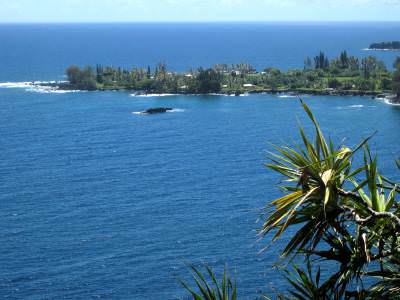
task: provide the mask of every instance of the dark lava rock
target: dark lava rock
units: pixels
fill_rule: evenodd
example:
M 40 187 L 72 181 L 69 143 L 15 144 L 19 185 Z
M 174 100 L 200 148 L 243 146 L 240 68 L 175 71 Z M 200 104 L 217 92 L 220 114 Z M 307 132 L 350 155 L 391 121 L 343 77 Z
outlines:
M 152 108 L 148 109 L 143 112 L 145 114 L 154 114 L 165 113 L 169 111 L 171 111 L 174 109 L 172 108 L 159 107 L 157 108 Z

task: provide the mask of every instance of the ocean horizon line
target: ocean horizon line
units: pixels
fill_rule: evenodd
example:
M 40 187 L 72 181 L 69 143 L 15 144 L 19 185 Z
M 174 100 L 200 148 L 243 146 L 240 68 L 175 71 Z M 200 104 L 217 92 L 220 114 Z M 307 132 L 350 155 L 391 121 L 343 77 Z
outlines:
M 335 24 L 384 24 L 400 24 L 400 20 L 294 20 L 296 21 L 288 20 L 272 20 L 268 21 L 264 20 L 223 20 L 201 21 L 194 20 L 176 21 L 160 20 L 162 21 L 92 21 L 72 22 L 68 21 L 32 22 L 0 22 L 0 26 L 5 25 L 137 25 L 160 24 L 170 24 L 174 25 L 185 24 L 200 24 L 198 25 L 207 24 L 236 24 L 240 25 L 253 24 L 302 24 L 306 25 Z

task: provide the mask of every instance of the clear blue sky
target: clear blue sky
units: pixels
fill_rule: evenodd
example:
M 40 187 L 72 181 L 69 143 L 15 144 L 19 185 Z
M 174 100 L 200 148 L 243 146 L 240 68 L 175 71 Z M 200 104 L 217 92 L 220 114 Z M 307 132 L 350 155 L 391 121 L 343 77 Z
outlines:
M 219 21 L 400 21 L 400 0 L 38 0 L 0 0 L 0 22 L 134 22 L 180 22 L 191 21 L 196 22 Z

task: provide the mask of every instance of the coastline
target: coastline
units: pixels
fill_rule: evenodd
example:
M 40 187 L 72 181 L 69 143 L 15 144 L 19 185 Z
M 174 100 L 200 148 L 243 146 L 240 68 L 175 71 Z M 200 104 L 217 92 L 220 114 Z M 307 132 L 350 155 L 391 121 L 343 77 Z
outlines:
M 323 51 L 313 58 L 307 57 L 303 69 L 295 69 L 286 71 L 271 67 L 265 68 L 261 71 L 257 70 L 251 65 L 247 63 L 233 64 L 217 64 L 207 69 L 201 67 L 184 72 L 176 72 L 168 70 L 165 63 L 160 63 L 154 67 L 125 69 L 119 67 L 96 65 L 96 67 L 87 66 L 83 68 L 73 65 L 66 68 L 67 82 L 60 83 L 58 89 L 69 90 L 108 91 L 128 91 L 138 96 L 178 94 L 176 95 L 205 95 L 216 94 L 234 96 L 240 96 L 245 94 L 270 93 L 268 94 L 286 93 L 290 95 L 353 96 L 362 96 L 395 99 L 391 92 L 394 73 L 388 70 L 383 62 L 375 57 L 359 58 L 349 55 L 343 50 L 337 58 L 329 59 Z
M 277 89 L 263 88 L 248 88 L 244 89 L 239 92 L 234 90 L 223 89 L 218 93 L 188 93 L 181 91 L 174 93 L 170 93 L 162 91 L 137 90 L 124 87 L 105 87 L 99 88 L 90 91 L 95 92 L 117 91 L 130 93 L 131 96 L 138 97 L 164 97 L 180 95 L 195 96 L 209 96 L 216 95 L 236 97 L 245 96 L 251 94 L 263 94 L 282 95 L 293 98 L 307 95 L 320 96 L 341 96 L 364 97 L 371 97 L 375 99 L 381 100 L 390 105 L 400 105 L 400 102 L 394 101 L 395 95 L 389 91 L 365 91 L 357 90 L 323 89 L 314 89 L 300 88 L 296 89 L 282 88 Z M 33 91 L 41 93 L 51 93 L 60 94 L 76 92 L 89 92 L 89 90 L 78 90 L 66 81 L 32 81 L 30 82 L 10 82 L 0 83 L 0 88 L 24 88 L 28 91 Z
M 164 92 L 142 91 L 135 90 L 122 87 L 118 88 L 103 88 L 94 90 L 99 92 L 106 91 L 125 91 L 136 97 L 165 97 L 179 95 L 197 96 L 218 95 L 237 97 L 244 96 L 251 94 L 270 94 L 274 95 L 283 94 L 289 97 L 299 97 L 307 95 L 320 96 L 339 96 L 362 97 L 371 97 L 375 99 L 381 100 L 390 105 L 400 105 L 400 102 L 394 101 L 395 97 L 396 96 L 389 91 L 372 91 L 350 90 L 326 89 L 309 89 L 305 88 L 293 89 L 267 89 L 265 88 L 249 89 L 244 90 L 239 93 L 237 91 L 229 90 L 223 90 L 218 93 L 187 93 L 183 92 L 171 93 Z M 73 87 L 70 87 L 70 90 L 74 90 Z
M 367 51 L 388 51 L 399 52 L 400 50 L 400 49 L 396 49 L 384 48 L 385 49 L 377 48 L 366 48 L 362 50 Z
M 386 42 L 377 42 L 370 44 L 370 45 L 367 49 L 367 50 L 382 51 L 400 51 L 400 41 L 388 41 Z
M 268 88 L 251 88 L 243 89 L 239 92 L 236 90 L 223 89 L 218 93 L 187 93 L 183 91 L 179 91 L 175 93 L 170 93 L 166 91 L 135 90 L 124 87 L 101 87 L 92 91 L 126 91 L 134 95 L 143 97 L 158 96 L 185 95 L 194 95 L 198 96 L 205 95 L 216 95 L 238 96 L 246 94 L 280 94 L 282 93 L 294 95 L 309 95 L 332 96 L 364 96 L 375 97 L 381 95 L 391 95 L 390 91 L 373 91 L 351 90 L 344 90 L 328 88 L 329 89 L 317 89 L 299 88 L 295 89 L 283 88 L 274 89 Z M 61 90 L 77 90 L 72 86 L 67 86 L 64 81 L 63 86 L 55 86 L 53 83 L 52 87 Z

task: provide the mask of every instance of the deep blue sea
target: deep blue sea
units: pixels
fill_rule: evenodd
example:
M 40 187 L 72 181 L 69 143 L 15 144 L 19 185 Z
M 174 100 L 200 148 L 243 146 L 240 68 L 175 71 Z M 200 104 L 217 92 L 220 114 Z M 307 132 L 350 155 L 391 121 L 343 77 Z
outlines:
M 331 57 L 343 50 L 358 56 L 377 55 L 390 66 L 397 53 L 362 51 L 372 42 L 399 39 L 400 23 L 266 24 L 141 24 L 119 25 L 0 25 L 0 299 L 175 299 L 185 296 L 175 277 L 188 278 L 184 262 L 206 262 L 220 270 L 226 263 L 237 276 L 241 299 L 254 299 L 259 291 L 283 290 L 287 287 L 280 273 L 272 269 L 285 240 L 281 240 L 259 255 L 259 251 L 270 241 L 257 241 L 259 209 L 281 194 L 277 187 L 280 177 L 263 167 L 271 144 L 292 144 L 298 140 L 297 118 L 310 129 L 298 100 L 284 95 L 252 95 L 244 97 L 200 96 L 135 97 L 126 92 L 93 92 L 55 93 L 32 89 L 19 82 L 63 79 L 63 71 L 68 65 L 111 64 L 116 66 L 151 65 L 164 60 L 173 70 L 185 70 L 197 66 L 208 66 L 220 62 L 230 63 L 249 62 L 258 67 L 302 68 L 304 58 L 323 50 Z M 379 156 L 382 172 L 399 180 L 393 161 L 400 156 L 400 108 L 365 97 L 305 97 L 328 135 L 351 146 L 378 130 L 370 145 Z M 134 113 L 155 106 L 175 107 L 175 112 L 145 117 Z

